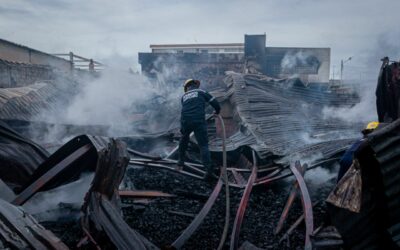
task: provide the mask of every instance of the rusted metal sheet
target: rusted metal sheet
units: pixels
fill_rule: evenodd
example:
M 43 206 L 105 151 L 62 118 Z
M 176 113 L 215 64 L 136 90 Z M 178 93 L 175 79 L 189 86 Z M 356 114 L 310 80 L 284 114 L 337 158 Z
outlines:
M 64 145 L 49 157 L 41 164 L 35 170 L 30 177 L 30 179 L 22 189 L 22 190 L 13 202 L 13 204 L 20 205 L 25 202 L 36 193 L 41 191 L 45 191 L 70 182 L 79 178 L 82 172 L 95 170 L 97 158 L 97 151 L 99 151 L 106 147 L 109 140 L 110 139 L 103 137 L 82 135 L 74 138 Z
M 63 250 L 68 248 L 65 244 L 52 233 L 40 225 L 32 216 L 25 212 L 22 208 L 14 206 L 11 204 L 0 199 L 0 243 L 2 242 L 4 247 L 15 249 L 36 249 L 40 250 L 45 249 Z
M 233 226 L 233 230 L 231 234 L 230 247 L 231 250 L 235 250 L 238 249 L 238 244 L 239 240 L 240 230 L 243 219 L 252 189 L 254 183 L 257 177 L 257 169 L 258 171 L 257 162 L 257 158 L 255 153 L 253 150 L 253 168 L 242 197 L 237 211 Z
M 217 183 L 214 189 L 209 198 L 201 210 L 197 215 L 193 221 L 191 223 L 183 232 L 171 245 L 171 247 L 178 249 L 182 248 L 186 241 L 190 238 L 200 225 L 211 209 L 215 202 L 221 190 L 223 183 L 222 179 L 220 178 Z
M 48 182 L 62 174 L 62 171 L 69 167 L 72 163 L 87 153 L 92 147 L 90 144 L 83 146 L 57 164 L 35 181 L 22 191 L 12 202 L 13 204 L 17 205 L 21 205 L 23 204 L 36 193 L 40 191 Z
M 47 151 L 32 141 L 28 139 L 12 129 L 7 125 L 1 121 L 0 124 L 0 156 L 1 160 L 0 173 L 1 179 L 11 188 L 16 192 L 19 192 L 22 187 L 26 185 L 34 171 L 40 164 L 46 160 L 49 155 Z
M 296 161 L 295 165 L 297 166 L 290 165 L 290 168 L 294 175 L 299 185 L 300 190 L 301 194 L 301 198 L 303 207 L 303 211 L 305 216 L 306 231 L 305 240 L 305 249 L 310 250 L 312 249 L 312 247 L 310 239 L 310 235 L 313 233 L 314 229 L 313 213 L 312 208 L 312 204 L 308 189 L 305 182 L 303 177 L 298 169 L 302 168 L 301 167 L 300 162 Z M 306 166 L 302 166 L 306 169 L 308 167 Z

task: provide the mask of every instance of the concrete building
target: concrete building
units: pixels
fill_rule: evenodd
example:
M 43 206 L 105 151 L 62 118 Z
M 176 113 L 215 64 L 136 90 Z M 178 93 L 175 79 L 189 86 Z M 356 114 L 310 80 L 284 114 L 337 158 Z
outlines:
M 244 53 L 244 43 L 224 43 L 222 44 L 169 44 L 149 45 L 153 53 Z
M 190 44 L 150 45 L 151 52 L 143 52 L 139 53 L 139 62 L 142 68 L 142 73 L 151 77 L 157 77 L 161 76 L 166 77 L 171 81 L 177 81 L 188 78 L 197 78 L 203 81 L 212 82 L 224 75 L 224 71 L 231 71 L 264 74 L 268 76 L 277 78 L 298 77 L 302 79 L 304 83 L 329 83 L 330 59 L 330 48 L 309 48 L 287 47 L 266 47 L 266 34 L 261 35 L 245 35 L 243 43 L 207 44 Z

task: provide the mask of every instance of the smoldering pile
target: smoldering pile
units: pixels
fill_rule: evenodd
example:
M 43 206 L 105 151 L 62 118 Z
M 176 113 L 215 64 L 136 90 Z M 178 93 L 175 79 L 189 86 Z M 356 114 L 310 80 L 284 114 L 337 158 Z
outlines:
M 163 90 L 160 95 L 140 80 L 141 98 L 117 90 L 99 101 L 99 92 L 106 93 L 110 76 L 74 87 L 60 92 L 70 80 L 64 79 L 54 83 L 43 83 L 4 100 L 1 117 L 6 124 L 2 125 L 2 143 L 13 145 L 11 151 L 4 152 L 2 160 L 9 168 L 2 168 L 2 179 L 12 190 L 7 199 L 17 206 L 26 202 L 25 209 L 33 213 L 35 218 L 54 232 L 59 238 L 50 237 L 46 245 L 62 241 L 70 247 L 80 246 L 125 247 L 134 244 L 149 248 L 171 246 L 189 248 L 215 248 L 218 244 L 224 223 L 225 199 L 221 179 L 209 184 L 201 180 L 204 171 L 199 163 L 198 148 L 195 141 L 190 142 L 189 155 L 190 161 L 183 170 L 175 169 L 177 142 L 179 138 L 179 109 L 176 89 Z M 338 157 L 357 136 L 359 124 L 349 124 L 339 120 L 324 118 L 321 111 L 324 106 L 350 107 L 358 101 L 357 95 L 350 94 L 343 96 L 305 86 L 297 79 L 276 80 L 261 76 L 235 74 L 227 75 L 225 84 L 213 92 L 223 106 L 222 115 L 227 128 L 228 172 L 231 199 L 230 236 L 225 243 L 225 247 L 252 243 L 261 248 L 291 248 L 310 243 L 310 220 L 316 225 L 321 224 L 324 205 L 322 201 L 335 182 L 335 174 L 321 175 L 310 170 L 319 167 L 334 167 Z M 312 197 L 304 202 L 314 209 L 313 216 L 306 212 L 306 228 L 298 226 L 288 229 L 302 214 L 302 199 L 296 198 L 290 213 L 282 213 L 283 227 L 275 236 L 276 225 L 287 198 L 287 191 L 297 194 L 293 171 L 300 174 L 295 180 L 305 183 L 301 175 L 305 175 L 308 189 L 301 189 L 301 197 Z M 221 125 L 210 119 L 209 125 L 210 147 L 214 161 L 221 166 Z M 67 119 L 61 120 L 58 107 L 67 106 Z M 16 245 L 16 239 L 7 238 L 3 244 Z M 54 154 L 50 153 L 28 138 L 34 139 Z M 26 236 L 22 241 L 31 242 L 31 236 Z M 116 141 L 102 136 L 120 137 Z M 325 181 L 313 182 L 323 176 Z M 110 116 L 104 116 L 104 109 Z M 120 216 L 120 208 L 125 216 Z M 80 134 L 91 135 L 75 137 Z

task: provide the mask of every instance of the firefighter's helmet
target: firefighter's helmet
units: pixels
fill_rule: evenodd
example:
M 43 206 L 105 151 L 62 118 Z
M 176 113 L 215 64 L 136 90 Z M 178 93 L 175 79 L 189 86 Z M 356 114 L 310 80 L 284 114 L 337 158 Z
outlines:
M 199 80 L 189 79 L 187 80 L 186 80 L 183 86 L 184 87 L 184 91 L 187 92 L 189 86 L 193 85 L 191 84 L 196 85 L 197 89 L 200 85 L 200 81 Z

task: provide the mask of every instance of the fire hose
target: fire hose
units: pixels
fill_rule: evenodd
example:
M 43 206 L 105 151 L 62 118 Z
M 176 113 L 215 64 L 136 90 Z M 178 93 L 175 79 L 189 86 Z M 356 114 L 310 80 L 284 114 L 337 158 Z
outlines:
M 219 193 L 224 182 L 225 182 L 226 200 L 226 212 L 224 229 L 221 238 L 218 248 L 220 250 L 222 249 L 227 237 L 229 226 L 230 210 L 230 206 L 229 185 L 227 171 L 227 166 L 226 139 L 226 133 L 224 123 L 222 118 L 219 114 L 215 114 L 208 117 L 207 120 L 208 120 L 214 116 L 218 118 L 221 124 L 222 132 L 222 141 L 223 161 L 223 165 L 221 169 L 221 174 L 215 187 L 209 198 L 201 210 L 195 218 L 191 223 L 173 243 L 165 249 L 181 249 L 183 245 L 191 236 L 201 223 L 210 210 L 214 203 Z M 175 151 L 176 149 L 172 150 Z
M 225 183 L 226 208 L 225 224 L 224 227 L 223 233 L 219 244 L 217 249 L 220 250 L 222 249 L 227 237 L 229 227 L 230 213 L 230 204 L 229 189 L 229 185 L 227 171 L 227 163 L 226 142 L 226 132 L 223 119 L 219 114 L 215 114 L 215 115 L 219 120 L 221 125 L 222 131 L 222 142 L 223 160 L 223 164 L 221 173 Z

